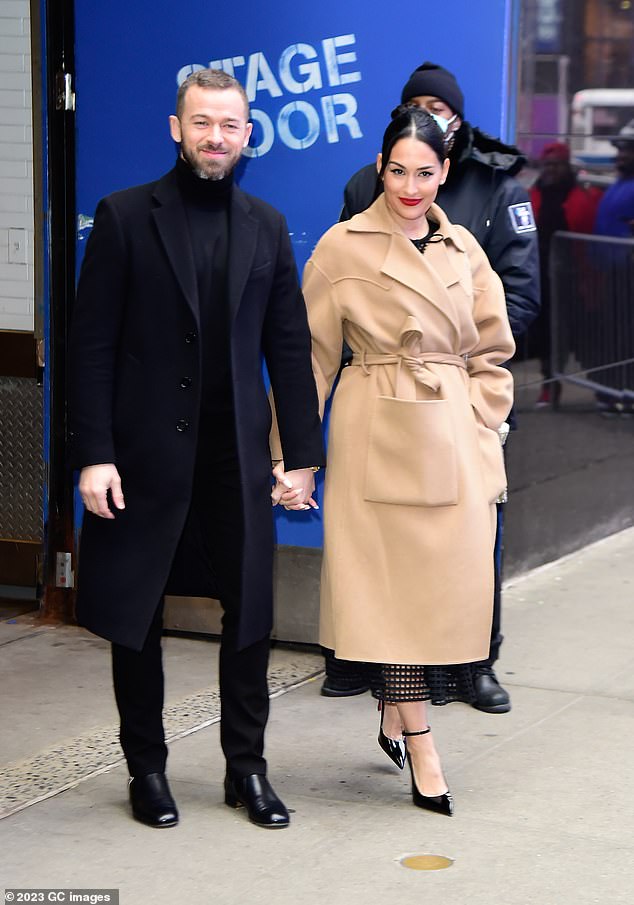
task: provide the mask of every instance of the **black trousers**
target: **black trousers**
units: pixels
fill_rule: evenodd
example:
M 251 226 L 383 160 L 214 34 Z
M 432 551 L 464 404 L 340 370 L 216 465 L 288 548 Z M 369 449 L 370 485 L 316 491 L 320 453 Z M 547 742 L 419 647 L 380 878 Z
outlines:
M 477 665 L 492 667 L 498 659 L 503 637 L 501 633 L 501 592 L 504 544 L 504 504 L 497 503 L 497 526 L 494 550 L 494 591 L 492 625 L 488 658 Z
M 210 577 L 210 587 L 217 588 L 223 610 L 219 671 L 221 702 L 221 746 L 227 762 L 227 772 L 235 778 L 266 773 L 266 762 L 263 756 L 264 733 L 269 711 L 267 671 L 270 644 L 268 636 L 241 651 L 236 645 L 239 614 L 242 535 L 242 513 L 239 469 L 233 434 L 233 418 L 227 417 L 225 427 L 215 417 L 214 428 L 200 437 L 188 525 L 181 544 L 195 540 L 196 556 L 203 550 Z M 132 777 L 165 771 L 167 755 L 162 717 L 164 686 L 161 645 L 163 621 L 163 602 L 161 598 L 142 651 L 137 652 L 116 644 L 112 644 L 113 682 L 120 718 L 120 740 Z M 189 550 L 179 549 L 176 556 L 186 563 Z

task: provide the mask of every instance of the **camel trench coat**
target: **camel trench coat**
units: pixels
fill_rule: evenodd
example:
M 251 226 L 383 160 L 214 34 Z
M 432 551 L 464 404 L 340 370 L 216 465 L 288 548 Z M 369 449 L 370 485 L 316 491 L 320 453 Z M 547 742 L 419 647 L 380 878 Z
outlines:
M 304 290 L 313 342 L 313 364 L 322 410 L 338 373 L 343 339 L 353 349 L 354 359 L 343 371 L 333 397 L 323 511 L 325 536 L 321 589 L 321 643 L 343 659 L 402 664 L 455 664 L 480 660 L 487 656 L 492 615 L 495 502 L 507 483 L 498 432 L 512 405 L 512 376 L 501 365 L 513 356 L 514 346 L 501 283 L 474 237 L 465 228 L 451 224 L 436 204 L 428 215 L 439 223 L 440 241 L 428 245 L 423 256 L 394 223 L 381 196 L 368 210 L 330 229 L 318 244 L 304 271 Z

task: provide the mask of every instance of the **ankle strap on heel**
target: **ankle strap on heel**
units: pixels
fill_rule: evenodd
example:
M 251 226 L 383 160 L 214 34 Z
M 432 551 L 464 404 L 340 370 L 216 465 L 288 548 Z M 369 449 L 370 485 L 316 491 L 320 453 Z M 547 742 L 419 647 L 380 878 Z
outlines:
M 412 731 L 402 730 L 402 735 L 405 737 L 418 736 L 427 734 L 431 731 L 431 727 L 428 726 L 425 730 Z

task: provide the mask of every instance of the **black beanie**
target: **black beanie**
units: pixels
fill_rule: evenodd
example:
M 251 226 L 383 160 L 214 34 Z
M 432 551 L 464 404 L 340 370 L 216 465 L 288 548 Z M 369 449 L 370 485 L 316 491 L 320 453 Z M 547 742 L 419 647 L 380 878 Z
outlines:
M 402 92 L 401 102 L 405 103 L 414 97 L 428 95 L 440 98 L 462 119 L 464 118 L 464 96 L 453 74 L 441 66 L 426 61 L 412 73 Z

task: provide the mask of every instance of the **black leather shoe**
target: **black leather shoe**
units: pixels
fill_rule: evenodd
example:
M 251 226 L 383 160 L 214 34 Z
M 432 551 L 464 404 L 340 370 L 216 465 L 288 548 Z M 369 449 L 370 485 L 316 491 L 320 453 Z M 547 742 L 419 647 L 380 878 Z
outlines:
M 158 828 L 174 826 L 178 823 L 179 817 L 175 803 L 170 792 L 165 773 L 154 773 L 140 777 L 133 777 L 129 783 L 129 793 L 133 816 L 139 821 L 149 826 Z
M 230 807 L 235 808 L 246 807 L 249 818 L 256 825 L 267 828 L 280 828 L 287 827 L 290 822 L 288 811 L 274 791 L 265 775 L 252 774 L 240 779 L 235 779 L 225 776 L 225 803 Z
M 328 697 L 339 697 L 354 696 L 362 694 L 369 690 L 369 685 L 351 685 L 341 684 L 326 676 L 321 688 L 321 695 Z
M 511 708 L 510 695 L 499 683 L 492 667 L 474 667 L 474 683 L 476 699 L 473 704 L 474 708 L 487 713 L 497 714 L 509 712 Z

